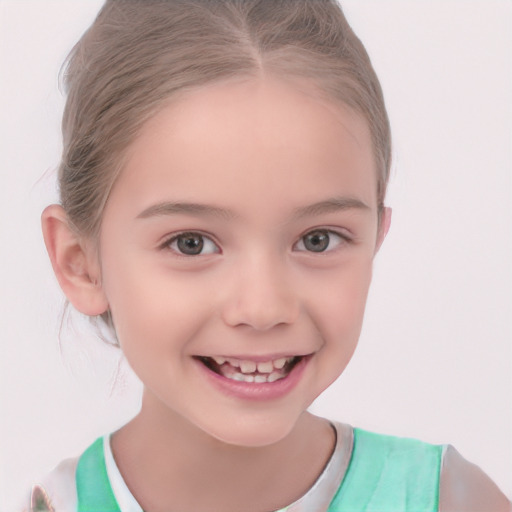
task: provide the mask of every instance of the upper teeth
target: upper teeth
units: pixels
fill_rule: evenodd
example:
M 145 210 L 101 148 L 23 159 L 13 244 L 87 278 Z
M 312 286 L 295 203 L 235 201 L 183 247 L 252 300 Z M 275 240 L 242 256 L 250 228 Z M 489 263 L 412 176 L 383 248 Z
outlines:
M 286 363 L 292 361 L 293 357 L 285 357 L 267 361 L 258 362 L 247 360 L 243 360 L 232 358 L 227 358 L 216 356 L 212 357 L 212 358 L 219 366 L 227 362 L 234 367 L 240 368 L 240 371 L 244 374 L 254 373 L 255 372 L 269 374 L 275 369 L 282 369 Z
M 239 366 L 243 374 L 244 373 L 252 373 L 256 371 L 257 365 L 255 362 L 251 361 L 241 361 L 239 365 L 232 365 L 235 366 Z

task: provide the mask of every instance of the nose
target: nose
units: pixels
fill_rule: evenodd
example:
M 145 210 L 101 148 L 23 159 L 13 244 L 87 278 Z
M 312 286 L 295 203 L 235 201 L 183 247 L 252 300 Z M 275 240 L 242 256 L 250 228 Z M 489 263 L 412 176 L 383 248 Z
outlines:
M 299 299 L 294 289 L 292 277 L 282 265 L 277 264 L 268 258 L 256 257 L 244 265 L 237 265 L 233 268 L 225 290 L 226 298 L 223 310 L 223 318 L 226 324 L 232 327 L 246 325 L 257 331 L 265 331 L 279 325 L 289 325 L 295 322 L 299 313 Z

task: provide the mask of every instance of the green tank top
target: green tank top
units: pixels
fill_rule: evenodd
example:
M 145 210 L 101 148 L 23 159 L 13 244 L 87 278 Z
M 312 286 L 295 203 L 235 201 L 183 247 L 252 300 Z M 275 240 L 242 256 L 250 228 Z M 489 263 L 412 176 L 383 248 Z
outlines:
M 354 444 L 351 460 L 343 481 L 329 507 L 328 512 L 432 512 L 438 511 L 440 474 L 443 446 L 433 445 L 416 440 L 377 434 L 354 428 Z
M 354 442 L 350 462 L 343 480 L 330 504 L 327 512 L 434 512 L 438 510 L 440 472 L 443 447 L 415 440 L 377 434 L 354 428 Z M 77 466 L 76 477 L 78 504 L 78 512 L 122 512 L 117 503 L 110 484 L 105 463 L 102 437 L 93 443 L 81 456 Z

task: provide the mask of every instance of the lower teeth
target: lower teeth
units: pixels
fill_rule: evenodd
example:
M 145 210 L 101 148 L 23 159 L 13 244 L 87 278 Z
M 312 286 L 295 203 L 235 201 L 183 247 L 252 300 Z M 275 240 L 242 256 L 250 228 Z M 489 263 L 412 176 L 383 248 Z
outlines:
M 284 378 L 287 374 L 280 374 L 276 372 L 271 373 L 266 375 L 261 374 L 255 375 L 249 375 L 237 372 L 227 374 L 222 372 L 221 375 L 229 379 L 241 382 L 252 383 L 270 383 Z

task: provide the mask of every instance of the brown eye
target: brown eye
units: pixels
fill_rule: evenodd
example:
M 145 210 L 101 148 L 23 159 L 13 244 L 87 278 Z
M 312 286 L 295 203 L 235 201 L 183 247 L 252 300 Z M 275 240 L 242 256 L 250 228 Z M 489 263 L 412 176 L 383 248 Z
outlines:
M 318 229 L 309 232 L 301 238 L 295 246 L 295 250 L 313 252 L 318 253 L 331 251 L 343 243 L 349 241 L 347 238 L 333 231 L 322 229 Z
M 188 256 L 195 256 L 215 253 L 219 252 L 217 245 L 209 238 L 199 233 L 191 232 L 186 232 L 178 235 L 172 238 L 166 245 L 171 249 L 178 253 Z

